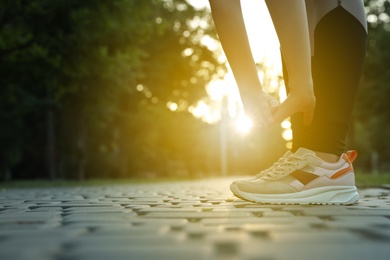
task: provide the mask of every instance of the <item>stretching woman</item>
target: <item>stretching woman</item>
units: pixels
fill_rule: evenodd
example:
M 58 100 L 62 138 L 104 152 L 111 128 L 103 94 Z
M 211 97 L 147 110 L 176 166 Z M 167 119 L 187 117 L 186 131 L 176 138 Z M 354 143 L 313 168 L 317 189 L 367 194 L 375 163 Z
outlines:
M 345 152 L 345 143 L 362 71 L 366 49 L 367 29 L 364 8 L 362 0 L 265 0 L 277 32 L 281 47 L 283 62 L 283 71 L 288 93 L 287 99 L 278 106 L 274 100 L 263 92 L 249 46 L 239 0 L 210 0 L 211 9 L 218 34 L 239 88 L 245 111 L 259 125 L 263 126 L 281 122 L 284 118 L 291 116 L 293 135 L 293 150 L 287 152 L 279 161 L 250 180 L 235 181 L 231 185 L 231 190 L 237 196 L 248 200 L 265 203 L 314 204 L 354 204 L 358 199 L 352 162 L 356 157 L 356 151 Z

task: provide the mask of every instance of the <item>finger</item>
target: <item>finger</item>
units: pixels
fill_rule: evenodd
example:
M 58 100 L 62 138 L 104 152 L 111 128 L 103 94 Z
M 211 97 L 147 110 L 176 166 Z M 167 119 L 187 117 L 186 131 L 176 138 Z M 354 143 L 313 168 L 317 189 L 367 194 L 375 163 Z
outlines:
M 273 116 L 271 110 L 268 104 L 266 103 L 265 102 L 262 106 L 261 113 L 262 118 L 261 121 L 264 127 L 268 125 L 273 124 L 274 121 Z
M 297 112 L 296 109 L 297 107 L 291 99 L 287 98 L 278 108 L 276 112 L 274 114 L 274 118 L 275 122 L 279 123 L 294 113 Z

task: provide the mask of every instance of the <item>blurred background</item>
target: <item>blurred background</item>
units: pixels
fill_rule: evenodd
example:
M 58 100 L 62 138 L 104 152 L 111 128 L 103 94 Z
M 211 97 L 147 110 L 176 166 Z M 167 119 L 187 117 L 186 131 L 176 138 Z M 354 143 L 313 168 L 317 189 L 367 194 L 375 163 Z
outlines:
M 41 0 L 0 0 L 0 180 L 5 181 L 21 179 L 155 178 L 166 177 L 199 177 L 246 174 L 255 174 L 270 165 L 290 147 L 292 138 L 289 120 L 268 131 L 256 131 L 250 128 L 251 123 L 243 114 L 238 92 L 217 39 L 207 0 L 69 0 L 63 1 Z M 354 167 L 362 174 L 390 174 L 390 0 L 365 0 L 369 29 L 368 52 L 353 123 L 349 137 L 349 148 L 358 150 L 359 155 Z M 263 2 L 243 0 L 244 10 L 249 27 L 248 31 L 260 77 L 267 92 L 281 100 L 285 97 L 283 78 L 281 72 L 277 39 Z

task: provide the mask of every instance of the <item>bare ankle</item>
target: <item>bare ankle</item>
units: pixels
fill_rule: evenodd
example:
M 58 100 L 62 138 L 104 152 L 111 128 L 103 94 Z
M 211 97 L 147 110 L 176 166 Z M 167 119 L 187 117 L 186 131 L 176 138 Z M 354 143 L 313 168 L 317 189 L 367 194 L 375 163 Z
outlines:
M 330 153 L 318 152 L 317 152 L 316 153 L 317 157 L 321 159 L 326 162 L 331 163 L 335 163 L 339 161 L 340 157 L 340 156 Z

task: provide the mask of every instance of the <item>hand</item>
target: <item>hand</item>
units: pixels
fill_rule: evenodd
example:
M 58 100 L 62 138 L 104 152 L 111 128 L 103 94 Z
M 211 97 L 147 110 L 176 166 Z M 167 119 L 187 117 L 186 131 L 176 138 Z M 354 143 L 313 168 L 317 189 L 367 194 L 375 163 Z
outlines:
M 314 93 L 310 92 L 306 93 L 300 92 L 291 92 L 288 96 L 286 100 L 282 103 L 274 113 L 274 117 L 275 123 L 280 123 L 286 118 L 297 112 L 303 112 L 303 118 L 305 126 L 310 126 L 312 122 L 316 103 L 316 99 Z
M 270 96 L 258 90 L 249 90 L 241 94 L 242 99 L 245 113 L 253 122 L 253 126 L 257 128 L 264 128 L 274 124 L 275 120 L 273 115 L 278 109 L 279 103 L 276 98 Z

